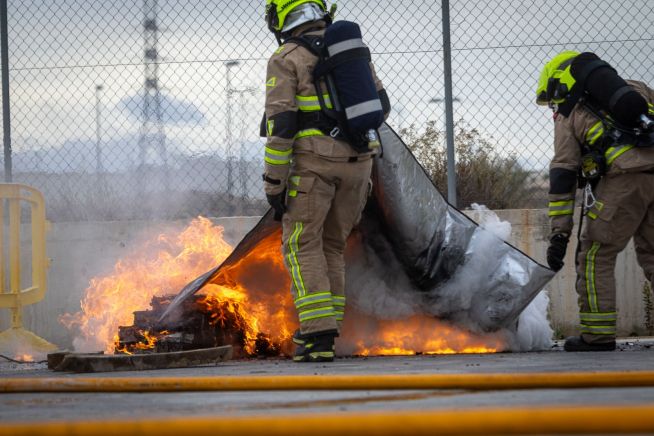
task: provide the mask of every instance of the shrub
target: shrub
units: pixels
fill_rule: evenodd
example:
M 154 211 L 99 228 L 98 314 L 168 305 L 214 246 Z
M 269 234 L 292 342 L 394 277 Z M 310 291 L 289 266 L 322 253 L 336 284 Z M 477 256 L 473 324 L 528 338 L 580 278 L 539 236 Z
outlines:
M 467 208 L 473 203 L 483 204 L 492 209 L 522 208 L 534 204 L 538 190 L 532 173 L 522 168 L 514 155 L 502 156 L 497 153 L 498 147 L 492 142 L 492 138 L 486 138 L 476 129 L 470 127 L 460 120 L 455 125 L 455 138 L 457 189 L 457 205 L 461 208 Z M 441 193 L 447 193 L 447 154 L 445 146 L 445 131 L 436 128 L 437 121 L 429 121 L 424 131 L 420 132 L 413 125 L 398 132 Z

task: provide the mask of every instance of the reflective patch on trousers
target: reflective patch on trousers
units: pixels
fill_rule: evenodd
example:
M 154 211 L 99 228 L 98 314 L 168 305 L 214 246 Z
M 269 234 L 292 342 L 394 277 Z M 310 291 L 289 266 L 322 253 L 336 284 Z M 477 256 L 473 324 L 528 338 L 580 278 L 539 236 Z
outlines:
M 597 253 L 601 247 L 601 243 L 594 242 L 593 244 L 586 254 L 585 269 L 586 289 L 588 300 L 588 302 L 591 312 L 595 313 L 599 311 L 597 300 L 595 268 L 595 261 Z
M 315 319 L 335 316 L 334 308 L 330 306 L 325 308 L 303 311 L 299 311 L 299 318 L 300 322 L 304 322 Z
M 290 270 L 294 286 L 299 297 L 304 297 L 307 293 L 302 277 L 300 265 L 297 258 L 297 254 L 299 250 L 299 239 L 303 230 L 303 224 L 300 222 L 296 222 L 292 233 L 288 240 L 288 251 L 287 260 L 290 267 Z

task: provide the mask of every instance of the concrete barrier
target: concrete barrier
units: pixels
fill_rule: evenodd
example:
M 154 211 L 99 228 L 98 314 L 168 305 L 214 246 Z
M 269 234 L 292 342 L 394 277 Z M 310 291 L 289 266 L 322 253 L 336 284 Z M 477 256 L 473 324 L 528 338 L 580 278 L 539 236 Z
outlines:
M 65 313 L 74 313 L 80 310 L 80 302 L 91 278 L 110 273 L 116 262 L 145 240 L 169 230 L 179 230 L 188 225 L 189 221 L 164 222 L 131 222 L 54 223 L 48 235 L 47 252 L 52 264 L 48 273 L 48 289 L 45 299 L 38 304 L 24 308 L 24 323 L 26 328 L 63 348 L 70 348 L 72 343 L 71 333 L 58 322 L 58 317 Z M 652 293 L 644 291 L 645 279 L 637 263 L 632 243 L 619 257 L 616 269 L 618 296 L 618 332 L 619 336 L 650 335 L 654 333 L 653 326 Z M 560 337 L 576 332 L 578 323 L 577 303 L 575 290 L 574 251 L 576 244 L 576 230 L 569 246 L 565 267 L 550 284 L 547 289 L 550 295 L 550 319 L 556 335 Z M 545 262 L 546 238 L 549 230 L 546 210 L 503 210 L 496 212 L 500 219 L 512 223 L 512 233 L 510 243 L 541 263 Z M 235 244 L 257 223 L 259 217 L 212 218 L 216 223 L 225 227 L 224 237 L 228 243 Z M 10 319 L 8 311 L 4 310 L 0 314 L 0 330 L 8 328 Z M 481 222 L 486 212 L 476 211 L 465 211 L 474 221 Z M 25 265 L 29 265 L 29 241 L 22 241 L 24 247 Z M 24 271 L 27 277 L 30 271 Z

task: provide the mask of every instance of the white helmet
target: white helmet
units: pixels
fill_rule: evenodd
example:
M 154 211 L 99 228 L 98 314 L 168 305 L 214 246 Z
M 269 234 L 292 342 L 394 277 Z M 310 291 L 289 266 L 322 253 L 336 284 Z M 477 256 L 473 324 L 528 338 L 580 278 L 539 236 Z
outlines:
M 282 29 L 282 33 L 285 33 L 303 24 L 324 19 L 326 14 L 322 8 L 315 3 L 305 3 L 296 7 L 287 15 Z

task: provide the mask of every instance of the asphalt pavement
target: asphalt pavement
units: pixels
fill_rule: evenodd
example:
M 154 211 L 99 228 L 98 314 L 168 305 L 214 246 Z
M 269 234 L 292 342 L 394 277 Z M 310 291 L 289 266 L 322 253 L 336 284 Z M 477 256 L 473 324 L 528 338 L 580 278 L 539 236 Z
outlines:
M 654 387 L 567 388 L 488 390 L 483 391 L 442 389 L 404 390 L 324 390 L 316 391 L 307 386 L 306 390 L 280 391 L 108 393 L 45 393 L 37 392 L 0 394 L 0 423 L 65 421 L 70 422 L 83 419 L 119 421 L 147 417 L 200 417 L 269 416 L 295 414 L 419 410 L 453 410 L 483 408 L 541 407 L 566 405 L 577 406 L 607 406 L 654 404 Z M 273 376 L 280 375 L 344 375 L 348 376 L 398 374 L 487 374 L 650 371 L 654 370 L 654 338 L 621 340 L 616 352 L 568 353 L 562 351 L 560 342 L 549 351 L 522 353 L 337 358 L 334 363 L 300 364 L 285 359 L 233 360 L 216 365 L 181 369 L 85 374 L 57 373 L 48 370 L 45 364 L 18 364 L 7 362 L 0 363 L 0 381 L 16 378 L 40 379 L 50 377 L 78 378 L 89 377 L 130 377 L 140 378 L 177 377 Z

